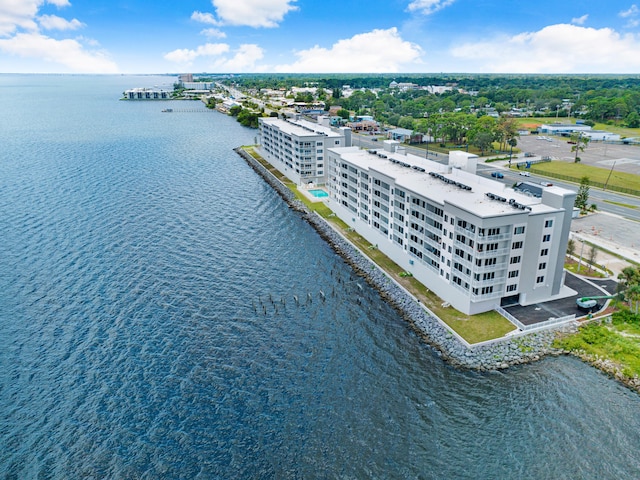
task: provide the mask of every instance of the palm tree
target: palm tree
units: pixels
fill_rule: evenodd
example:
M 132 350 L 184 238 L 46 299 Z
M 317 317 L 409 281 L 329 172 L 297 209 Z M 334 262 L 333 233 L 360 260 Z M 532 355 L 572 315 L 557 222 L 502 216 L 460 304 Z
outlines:
M 640 302 L 640 284 L 636 284 L 626 290 L 625 291 L 625 297 L 628 299 L 630 306 L 634 306 L 634 312 L 637 316 L 638 312 L 638 306 Z

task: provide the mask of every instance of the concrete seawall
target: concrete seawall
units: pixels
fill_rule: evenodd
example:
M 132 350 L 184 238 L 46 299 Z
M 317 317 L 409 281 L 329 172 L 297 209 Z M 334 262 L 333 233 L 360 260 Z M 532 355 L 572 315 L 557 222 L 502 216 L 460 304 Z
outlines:
M 334 250 L 363 278 L 380 293 L 381 297 L 397 310 L 400 314 L 428 344 L 432 346 L 440 356 L 455 366 L 484 371 L 500 369 L 514 365 L 536 361 L 546 355 L 556 355 L 563 352 L 552 347 L 552 342 L 556 337 L 558 330 L 546 330 L 525 334 L 513 335 L 500 340 L 475 346 L 466 344 L 428 313 L 412 295 L 394 281 L 318 215 L 308 210 L 304 203 L 298 200 L 293 192 L 242 148 L 236 148 L 235 151 L 280 194 L 290 207 L 301 213 L 303 217 Z M 564 326 L 562 332 L 575 328 Z

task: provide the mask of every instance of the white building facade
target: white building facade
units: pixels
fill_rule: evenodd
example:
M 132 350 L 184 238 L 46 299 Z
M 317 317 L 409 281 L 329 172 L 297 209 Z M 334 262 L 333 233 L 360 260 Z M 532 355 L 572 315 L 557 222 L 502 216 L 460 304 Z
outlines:
M 124 91 L 124 98 L 131 100 L 168 100 L 172 98 L 172 91 L 165 90 L 161 89 L 151 88 L 135 88 Z
M 491 310 L 498 305 L 520 304 L 525 305 L 559 297 L 566 293 L 564 286 L 564 260 L 575 196 L 575 192 L 557 187 L 545 187 L 540 199 L 513 190 L 497 181 L 411 155 L 386 151 L 361 150 L 356 147 L 328 149 L 328 172 L 329 207 L 343 220 L 405 270 L 455 308 L 467 314 L 475 314 Z
M 315 123 L 303 120 L 289 119 L 285 120 L 273 117 L 259 118 L 260 143 L 259 153 L 272 165 L 298 185 L 306 185 L 310 183 L 317 185 L 325 185 L 327 178 L 327 172 L 326 153 L 328 148 L 337 147 L 342 147 L 346 146 L 345 129 L 337 132 L 328 127 Z

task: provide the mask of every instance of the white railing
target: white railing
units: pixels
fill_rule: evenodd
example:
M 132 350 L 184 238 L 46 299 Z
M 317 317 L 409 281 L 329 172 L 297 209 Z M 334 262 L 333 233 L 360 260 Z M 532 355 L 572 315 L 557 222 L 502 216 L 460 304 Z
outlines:
M 512 315 L 503 308 L 497 305 L 493 308 L 500 314 L 519 328 L 520 330 L 525 331 L 549 327 L 550 326 L 557 325 L 574 321 L 576 317 L 575 314 L 568 315 L 561 317 L 553 317 L 548 319 L 548 320 L 529 325 L 525 325 Z

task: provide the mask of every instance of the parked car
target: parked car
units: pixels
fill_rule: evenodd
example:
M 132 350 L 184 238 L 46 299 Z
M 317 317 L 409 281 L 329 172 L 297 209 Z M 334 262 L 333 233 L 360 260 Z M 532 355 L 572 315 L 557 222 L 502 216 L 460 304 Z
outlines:
M 530 177 L 530 172 L 526 171 L 522 171 L 518 173 L 520 174 L 518 175 L 523 176 Z
M 495 171 L 491 173 L 491 177 L 498 178 L 504 178 L 504 177 L 503 173 L 496 171 Z

